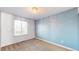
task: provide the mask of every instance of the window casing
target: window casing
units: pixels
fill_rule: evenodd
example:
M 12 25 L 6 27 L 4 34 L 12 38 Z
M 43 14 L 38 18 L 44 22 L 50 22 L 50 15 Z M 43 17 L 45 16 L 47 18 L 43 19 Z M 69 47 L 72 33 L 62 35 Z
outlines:
M 17 36 L 24 35 L 28 34 L 28 25 L 27 21 L 18 20 L 14 20 L 14 35 Z

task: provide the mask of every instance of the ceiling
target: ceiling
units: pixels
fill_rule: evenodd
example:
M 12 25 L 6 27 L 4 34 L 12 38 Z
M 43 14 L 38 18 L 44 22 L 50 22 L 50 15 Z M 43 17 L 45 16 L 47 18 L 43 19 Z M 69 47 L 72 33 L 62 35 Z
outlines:
M 73 8 L 74 7 L 38 7 L 38 11 L 37 14 L 33 14 L 32 11 L 32 7 L 1 7 L 0 9 L 1 11 L 11 13 L 15 15 L 28 18 L 37 20 L 45 17 L 59 13 Z

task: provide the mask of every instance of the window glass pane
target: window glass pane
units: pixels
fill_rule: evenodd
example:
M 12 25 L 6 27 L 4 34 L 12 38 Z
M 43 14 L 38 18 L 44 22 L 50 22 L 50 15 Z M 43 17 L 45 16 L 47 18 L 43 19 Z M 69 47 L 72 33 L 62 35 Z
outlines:
M 17 20 L 15 20 L 14 23 L 14 35 L 21 35 L 21 21 Z
M 28 34 L 28 25 L 26 21 L 16 20 L 14 22 L 14 35 L 17 36 L 21 35 Z
M 23 21 L 22 22 L 22 34 L 29 34 L 27 33 L 28 31 L 28 26 L 27 22 Z

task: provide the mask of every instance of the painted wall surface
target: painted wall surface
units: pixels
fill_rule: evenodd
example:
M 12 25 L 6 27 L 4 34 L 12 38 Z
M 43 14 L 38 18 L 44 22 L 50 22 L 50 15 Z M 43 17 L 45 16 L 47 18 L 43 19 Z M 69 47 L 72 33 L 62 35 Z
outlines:
M 76 8 L 69 10 L 55 15 L 49 16 L 51 17 L 44 18 L 40 20 L 37 20 L 36 23 L 36 33 L 38 38 L 44 39 L 52 42 L 57 43 L 64 46 L 69 47 L 74 49 L 79 50 L 79 39 L 78 35 L 79 37 L 78 33 L 79 34 L 78 30 L 79 24 L 78 26 L 79 21 L 78 16 L 78 12 L 77 8 Z
M 6 46 L 6 45 L 10 45 L 10 44 L 17 43 L 17 42 L 20 42 L 25 40 L 32 39 L 32 38 L 35 38 L 35 25 L 34 25 L 34 21 L 33 20 L 25 19 L 25 21 L 27 21 L 28 22 L 28 34 L 27 35 L 23 35 L 23 36 L 14 36 L 14 30 L 13 29 L 14 29 L 14 25 L 13 24 L 14 23 L 14 16 L 12 14 L 6 13 L 5 12 L 1 12 L 1 47 Z M 24 20 L 24 19 L 23 20 Z
M 0 14 L 0 45 L 1 43 L 1 12 Z M 1 50 L 1 44 L 0 46 L 0 52 Z

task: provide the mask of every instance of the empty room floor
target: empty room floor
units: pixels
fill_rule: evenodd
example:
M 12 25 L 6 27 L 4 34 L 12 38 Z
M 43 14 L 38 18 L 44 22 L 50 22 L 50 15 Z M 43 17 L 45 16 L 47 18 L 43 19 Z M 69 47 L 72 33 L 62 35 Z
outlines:
M 50 44 L 46 42 L 36 39 L 30 39 L 32 40 L 27 40 L 22 42 L 10 45 L 2 48 L 1 50 L 4 51 L 70 51 L 68 49 L 62 48 L 58 46 Z

